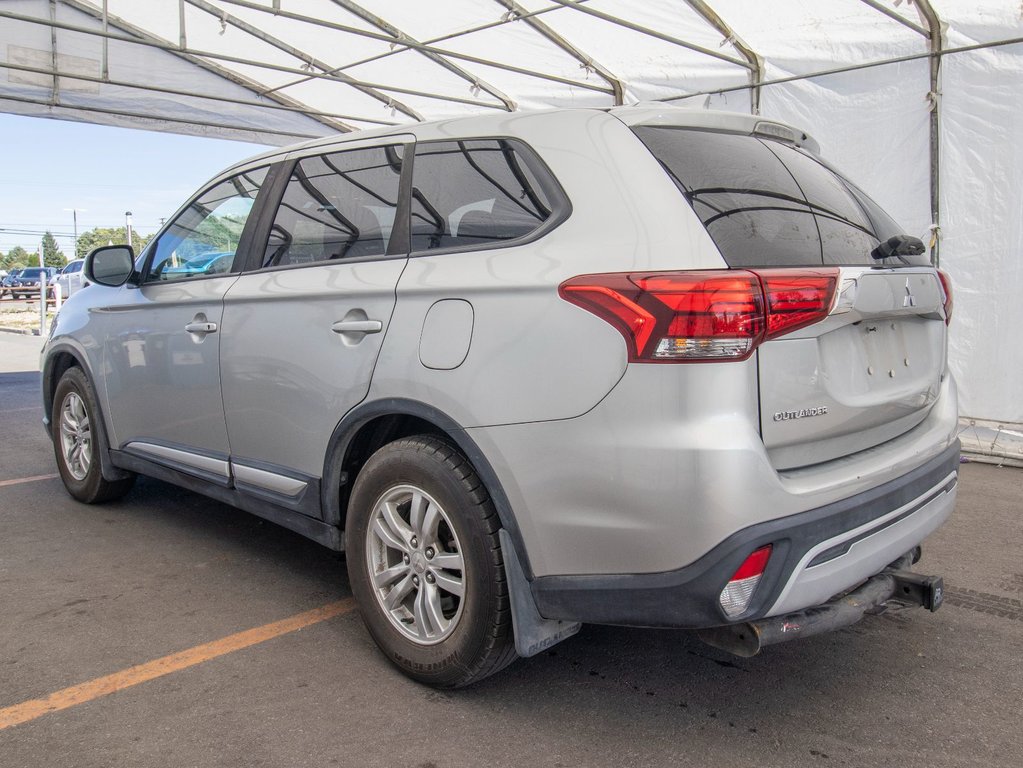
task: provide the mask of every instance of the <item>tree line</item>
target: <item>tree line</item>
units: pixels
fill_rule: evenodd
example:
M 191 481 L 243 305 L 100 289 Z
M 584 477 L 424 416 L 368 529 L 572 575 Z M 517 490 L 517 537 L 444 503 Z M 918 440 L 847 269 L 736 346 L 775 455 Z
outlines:
M 127 243 L 126 226 L 109 228 L 99 227 L 84 232 L 78 236 L 75 258 L 83 258 L 95 248 L 106 245 L 118 245 Z M 0 252 L 0 269 L 9 270 L 19 268 L 39 266 L 40 250 L 31 253 L 21 246 L 16 246 L 4 254 Z M 68 259 L 58 245 L 52 233 L 47 231 L 42 238 L 41 247 L 44 266 L 62 268 L 68 263 Z M 132 230 L 132 246 L 137 254 L 151 240 L 152 235 L 144 236 Z

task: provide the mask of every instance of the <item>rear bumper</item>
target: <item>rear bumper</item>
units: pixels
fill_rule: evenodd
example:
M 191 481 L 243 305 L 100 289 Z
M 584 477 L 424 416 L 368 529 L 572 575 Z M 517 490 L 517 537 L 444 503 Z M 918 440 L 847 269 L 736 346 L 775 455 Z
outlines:
M 33 295 L 38 296 L 40 292 L 40 285 L 21 285 L 2 289 L 5 291 L 27 296 Z M 53 286 L 48 284 L 47 289 L 48 295 L 53 293 Z
M 656 573 L 599 575 L 542 576 L 534 579 L 530 586 L 540 615 L 548 619 L 624 625 L 699 628 L 738 623 L 800 610 L 820 603 L 863 582 L 912 549 L 947 518 L 954 506 L 960 453 L 958 440 L 941 454 L 903 476 L 865 492 L 819 508 L 745 528 L 734 533 L 695 562 L 681 569 Z M 746 613 L 730 619 L 717 603 L 721 589 L 751 551 L 772 543 L 772 556 Z

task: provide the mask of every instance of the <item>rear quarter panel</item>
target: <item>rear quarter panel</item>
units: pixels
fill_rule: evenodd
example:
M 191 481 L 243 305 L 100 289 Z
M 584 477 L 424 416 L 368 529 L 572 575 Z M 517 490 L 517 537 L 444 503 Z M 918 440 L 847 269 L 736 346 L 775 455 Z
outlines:
M 572 418 L 591 410 L 615 385 L 626 370 L 627 356 L 623 338 L 609 324 L 558 297 L 558 285 L 569 277 L 588 273 L 725 267 L 720 255 L 689 206 L 648 151 L 624 124 L 606 113 L 583 110 L 510 116 L 495 130 L 490 120 L 486 134 L 473 134 L 471 124 L 459 124 L 464 135 L 500 135 L 520 138 L 541 157 L 563 188 L 572 206 L 568 218 L 540 239 L 522 244 L 464 252 L 412 255 L 399 283 L 395 315 L 375 372 L 370 398 L 410 397 L 440 409 L 465 427 Z M 446 299 L 466 300 L 473 306 L 473 325 L 468 353 L 460 366 L 450 370 L 429 369 L 421 363 L 419 349 L 425 317 L 434 303 Z M 419 140 L 453 137 L 427 134 Z

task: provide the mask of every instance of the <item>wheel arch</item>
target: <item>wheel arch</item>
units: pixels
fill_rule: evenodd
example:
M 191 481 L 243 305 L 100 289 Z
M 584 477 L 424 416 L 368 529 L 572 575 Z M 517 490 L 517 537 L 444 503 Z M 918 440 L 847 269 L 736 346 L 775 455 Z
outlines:
M 449 441 L 464 454 L 485 486 L 498 514 L 501 525 L 514 545 L 514 553 L 528 578 L 533 578 L 528 556 L 510 503 L 497 475 L 486 456 L 476 443 L 455 420 L 435 407 L 415 400 L 400 398 L 388 398 L 364 403 L 349 412 L 336 427 L 328 445 L 321 483 L 321 501 L 324 520 L 343 528 L 348 494 L 362 464 L 378 448 L 394 440 L 418 434 L 431 434 Z
M 67 343 L 57 343 L 47 349 L 41 373 L 41 393 L 44 412 L 43 423 L 49 437 L 53 415 L 53 402 L 57 386 L 66 371 L 73 367 L 81 368 L 91 388 L 98 412 L 98 427 L 102 430 L 101 443 L 109 446 L 109 425 L 107 421 L 106 410 L 86 355 L 79 349 Z M 109 481 L 124 479 L 131 474 L 114 466 L 111 461 L 108 450 L 100 450 L 99 455 L 103 477 Z
M 47 350 L 41 374 L 41 393 L 43 401 L 44 417 L 43 422 L 48 428 L 52 418 L 53 400 L 57 385 L 65 372 L 72 367 L 81 367 L 91 384 L 94 380 L 85 357 L 79 350 L 67 344 L 59 344 L 51 347 Z M 94 393 L 98 396 L 93 385 Z

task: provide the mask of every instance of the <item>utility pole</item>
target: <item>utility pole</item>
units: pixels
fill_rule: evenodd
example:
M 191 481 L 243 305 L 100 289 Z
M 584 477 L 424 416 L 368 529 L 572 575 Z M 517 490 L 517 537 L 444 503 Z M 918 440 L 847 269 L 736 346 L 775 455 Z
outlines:
M 41 338 L 45 338 L 46 334 L 47 308 L 47 296 L 49 284 L 49 275 L 45 268 L 45 240 L 40 244 L 39 257 L 40 274 L 39 279 L 39 334 Z
M 74 251 L 72 260 L 79 258 L 77 246 L 78 241 L 77 218 L 77 211 L 79 210 L 86 211 L 86 209 L 79 209 L 75 208 L 69 209 L 62 209 L 73 213 L 74 231 Z

